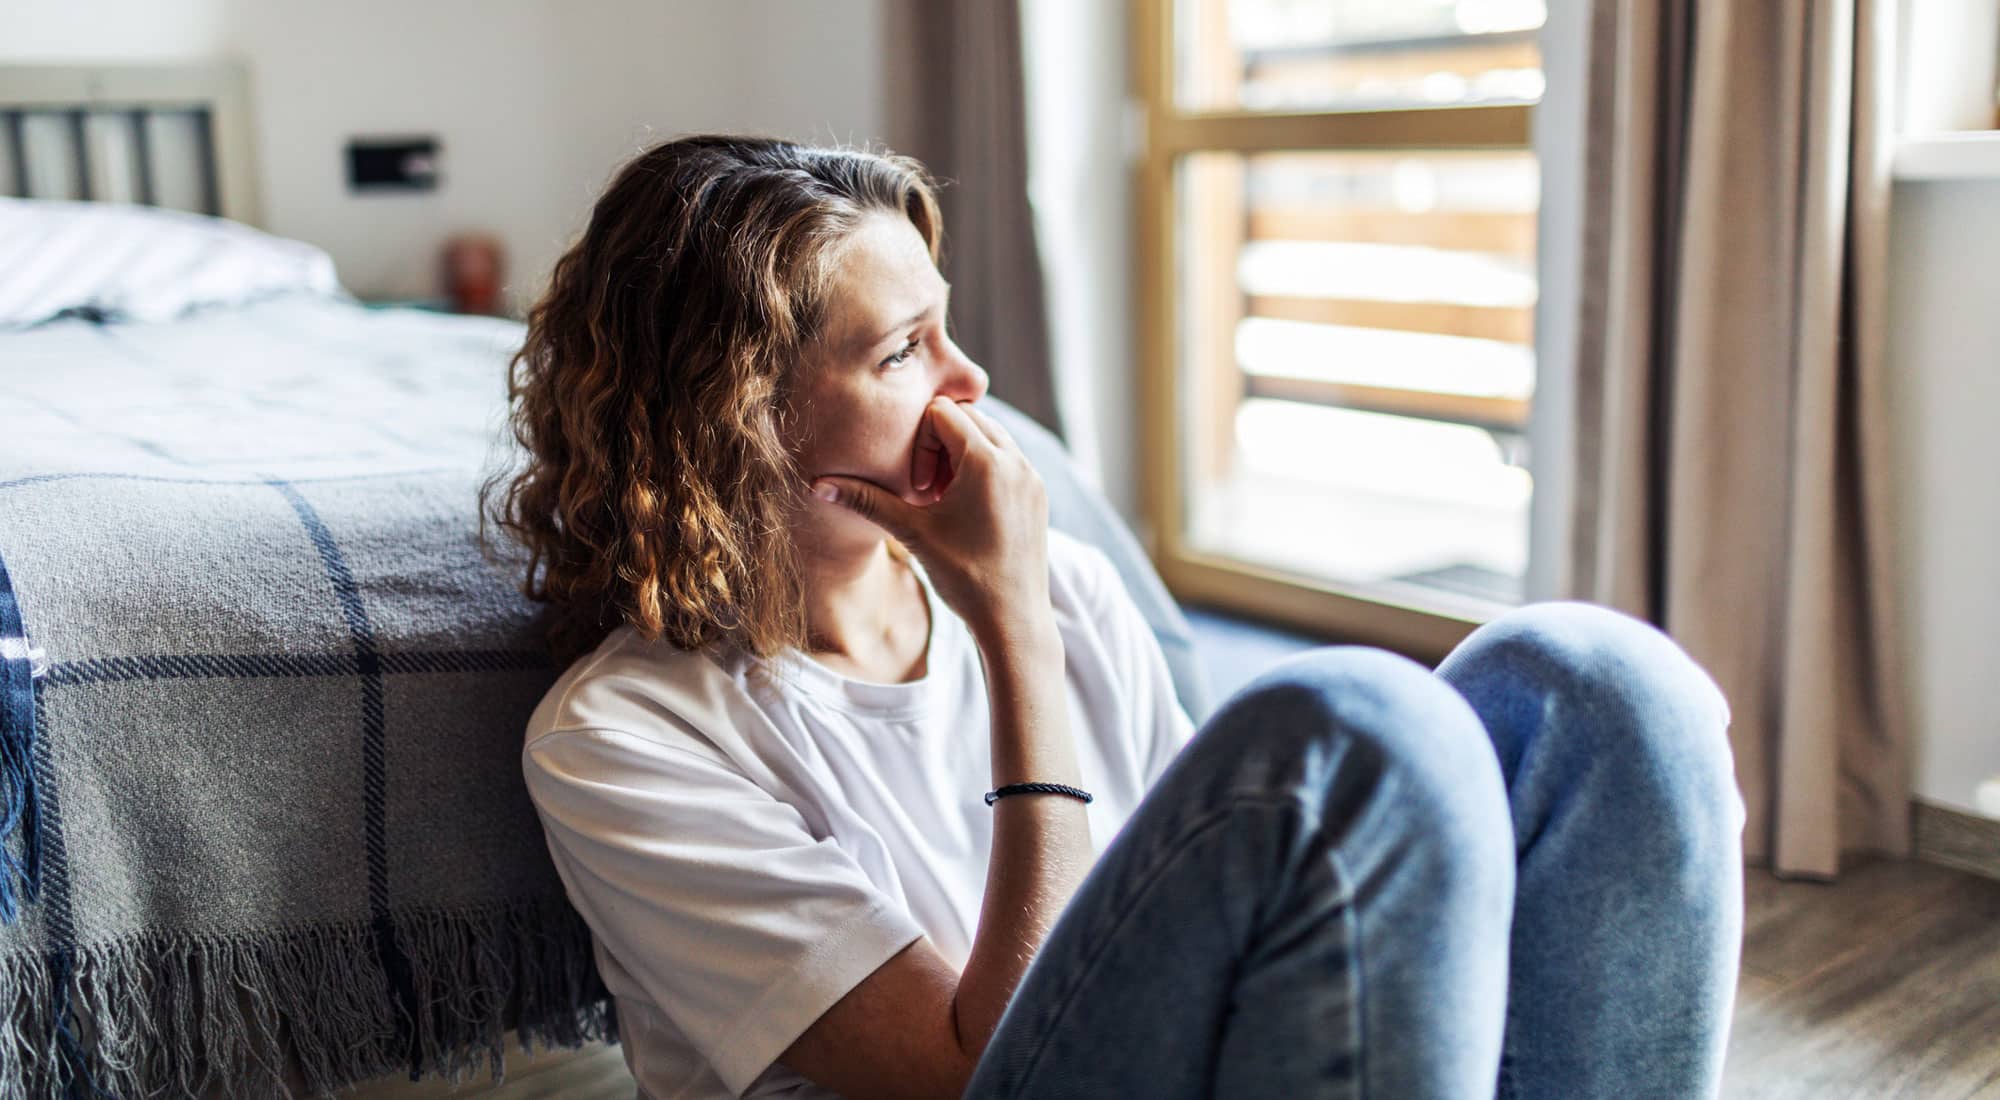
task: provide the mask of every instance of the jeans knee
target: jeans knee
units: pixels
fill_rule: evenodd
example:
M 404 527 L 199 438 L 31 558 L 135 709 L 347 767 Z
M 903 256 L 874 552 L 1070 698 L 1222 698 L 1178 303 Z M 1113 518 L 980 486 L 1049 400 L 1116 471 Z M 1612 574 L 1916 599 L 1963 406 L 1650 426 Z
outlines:
M 1420 664 L 1386 650 L 1359 646 L 1327 646 L 1294 656 L 1276 665 L 1224 702 L 1201 733 L 1241 788 L 1269 789 L 1291 783 L 1326 792 L 1327 799 L 1355 806 L 1378 794 L 1414 829 L 1471 851 L 1511 836 L 1505 790 L 1490 740 L 1480 720 L 1462 696 Z
M 1492 726 L 1503 766 L 1510 769 L 1530 747 L 1510 740 L 1524 731 L 1540 736 L 1556 730 L 1585 743 L 1572 746 L 1599 766 L 1614 763 L 1629 785 L 1649 790 L 1669 808 L 1697 815 L 1703 807 L 1718 810 L 1740 830 L 1743 811 L 1728 734 L 1731 708 L 1713 678 L 1670 637 L 1653 625 L 1602 605 L 1573 601 L 1546 601 L 1517 607 L 1479 627 L 1439 665 L 1437 676 L 1459 690 Z

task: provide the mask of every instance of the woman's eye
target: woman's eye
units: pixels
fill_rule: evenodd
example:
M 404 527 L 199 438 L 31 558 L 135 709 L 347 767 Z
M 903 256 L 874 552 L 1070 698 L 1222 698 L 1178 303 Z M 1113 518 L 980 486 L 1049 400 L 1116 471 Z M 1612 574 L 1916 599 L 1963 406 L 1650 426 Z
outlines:
M 903 349 L 884 360 L 883 366 L 901 365 L 914 352 L 921 342 L 913 338 Z

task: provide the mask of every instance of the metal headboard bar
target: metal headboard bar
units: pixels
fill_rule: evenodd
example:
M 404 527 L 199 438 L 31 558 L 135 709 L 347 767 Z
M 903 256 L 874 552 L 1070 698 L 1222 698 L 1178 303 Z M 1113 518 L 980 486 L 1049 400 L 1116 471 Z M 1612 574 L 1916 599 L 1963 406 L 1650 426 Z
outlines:
M 137 169 L 137 186 L 140 204 L 157 205 L 157 199 L 149 135 L 148 113 L 142 109 L 132 109 L 128 115 L 134 148 L 134 158 Z M 212 202 L 214 198 L 212 191 L 209 197 Z
M 29 185 L 24 119 L 31 114 L 68 114 L 81 195 L 89 199 L 93 189 L 85 119 L 93 113 L 131 116 L 139 198 L 148 204 L 157 198 L 158 182 L 153 173 L 152 144 L 148 131 L 153 114 L 191 114 L 195 125 L 203 202 L 210 212 L 253 225 L 261 225 L 261 210 L 250 135 L 246 73 L 239 64 L 225 64 L 104 66 L 0 65 L 0 112 L 13 160 L 15 193 L 26 194 Z
M 19 111 L 5 111 L 4 116 L 7 126 L 10 154 L 14 177 L 13 190 L 15 194 L 26 195 L 28 188 L 26 149 L 23 114 Z
M 68 119 L 71 138 L 71 146 L 78 188 L 82 199 L 88 201 L 94 198 L 89 159 L 89 137 L 86 122 L 88 112 L 73 109 L 65 113 Z
M 215 127 L 211 115 L 206 110 L 197 114 L 195 118 L 200 154 L 201 184 L 205 202 L 213 209 L 219 212 L 220 208 L 219 184 L 216 157 Z

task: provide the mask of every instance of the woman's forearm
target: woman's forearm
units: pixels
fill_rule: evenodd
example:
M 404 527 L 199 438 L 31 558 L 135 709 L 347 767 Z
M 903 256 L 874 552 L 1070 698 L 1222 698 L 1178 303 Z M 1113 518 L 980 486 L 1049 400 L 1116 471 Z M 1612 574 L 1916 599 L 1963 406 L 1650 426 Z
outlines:
M 995 815 L 987 881 L 978 928 L 954 1000 L 960 1044 L 974 1061 L 984 1050 L 1011 995 L 1061 911 L 1087 873 L 1094 857 L 1084 802 L 1062 794 L 1024 793 L 999 798 L 989 809 Z M 994 786 L 1033 781 L 1082 785 L 1068 720 L 1063 647 L 1052 613 L 1036 619 L 977 633 L 991 705 L 991 754 Z

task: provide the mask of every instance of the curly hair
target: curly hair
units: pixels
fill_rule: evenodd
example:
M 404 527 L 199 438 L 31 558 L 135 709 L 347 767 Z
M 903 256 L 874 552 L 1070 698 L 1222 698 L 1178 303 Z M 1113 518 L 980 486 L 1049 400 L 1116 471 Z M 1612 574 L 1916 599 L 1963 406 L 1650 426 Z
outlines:
M 530 309 L 524 343 L 507 367 L 509 426 L 527 461 L 486 478 L 479 491 L 479 543 L 492 559 L 488 517 L 528 551 L 520 591 L 541 605 L 546 647 L 562 665 L 589 651 L 621 623 L 685 651 L 725 641 L 766 657 L 806 639 L 804 591 L 789 525 L 808 489 L 788 449 L 786 400 L 796 369 L 826 335 L 828 292 L 841 246 L 871 211 L 899 214 L 915 224 L 937 264 L 943 236 L 935 181 L 917 160 L 896 154 L 810 146 L 759 136 L 698 134 L 665 141 L 626 161 L 597 200 L 586 228 L 554 265 L 547 288 Z

